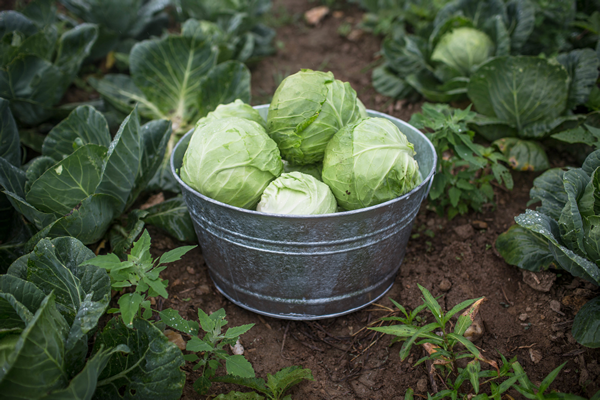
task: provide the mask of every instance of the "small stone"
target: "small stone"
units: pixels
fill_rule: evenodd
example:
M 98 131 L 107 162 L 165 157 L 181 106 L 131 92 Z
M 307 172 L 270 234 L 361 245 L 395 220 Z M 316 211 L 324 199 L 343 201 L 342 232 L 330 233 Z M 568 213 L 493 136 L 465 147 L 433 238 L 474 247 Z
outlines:
M 416 386 L 416 390 L 423 393 L 427 392 L 428 388 L 427 379 L 423 378 L 422 378 L 418 380 Z
M 527 320 L 528 319 L 528 315 L 525 313 L 521 313 L 523 314 L 520 314 L 518 318 L 519 318 L 519 320 L 523 321 L 523 322 Z
M 526 312 L 531 312 L 532 311 L 531 307 L 526 307 L 526 311 L 525 309 Z
M 186 342 L 185 341 L 180 333 L 168 329 L 164 331 L 164 335 L 168 338 L 168 340 L 176 345 L 181 350 L 185 350 L 186 346 Z
M 477 229 L 486 229 L 488 228 L 488 224 L 486 222 L 477 220 L 473 220 L 475 221 L 472 221 L 472 226 Z
M 469 224 L 464 224 L 466 225 L 459 226 L 454 228 L 454 232 L 462 239 L 465 240 L 469 238 L 474 235 L 474 231 L 473 227 Z
M 230 346 L 231 349 L 233 354 L 236 355 L 243 355 L 244 353 L 244 348 L 240 342 L 239 337 L 234 346 Z
M 344 12 L 342 11 L 334 11 L 333 13 L 333 17 L 337 19 L 339 19 L 343 17 L 344 16 Z
M 450 290 L 452 286 L 452 284 L 449 279 L 444 279 L 440 282 L 439 287 L 439 289 L 444 292 L 446 292 Z
M 209 294 L 210 292 L 210 288 L 208 285 L 204 284 L 205 285 L 200 285 L 196 290 L 200 295 Z
M 196 272 L 194 268 L 190 266 L 188 266 L 187 265 L 186 270 L 189 274 L 194 275 Z
M 539 363 L 542 359 L 543 358 L 542 355 L 541 351 L 531 348 L 529 350 L 529 354 L 532 361 L 535 364 Z
M 163 192 L 159 192 L 158 194 L 153 195 L 142 205 L 140 207 L 141 210 L 145 210 L 153 206 L 161 203 L 165 201 L 165 198 Z
M 553 284 L 556 279 L 556 274 L 546 271 L 539 272 L 535 273 L 530 271 L 523 270 L 523 281 L 529 286 L 535 290 L 543 292 L 549 292 Z
M 354 29 L 348 34 L 347 39 L 350 41 L 355 42 L 361 39 L 364 33 L 365 32 L 359 29 Z
M 311 9 L 305 12 L 304 17 L 306 22 L 310 25 L 317 26 L 329 12 L 329 8 L 325 6 L 319 6 Z

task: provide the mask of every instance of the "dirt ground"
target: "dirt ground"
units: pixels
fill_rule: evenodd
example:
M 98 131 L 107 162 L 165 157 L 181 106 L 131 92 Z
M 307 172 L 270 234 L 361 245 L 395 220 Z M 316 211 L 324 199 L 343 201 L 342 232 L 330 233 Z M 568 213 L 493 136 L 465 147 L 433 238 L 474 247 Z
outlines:
M 421 295 L 417 287 L 418 282 L 440 298 L 446 310 L 464 300 L 484 296 L 488 299 L 481 308 L 486 334 L 476 343 L 488 357 L 500 362 L 499 352 L 509 359 L 516 355 L 533 382 L 539 384 L 545 376 L 562 363 L 568 362 L 550 389 L 591 397 L 600 387 L 600 351 L 587 349 L 575 343 L 570 330 L 575 312 L 598 288 L 565 274 L 550 274 L 556 280 L 548 292 L 537 291 L 524 282 L 521 270 L 506 264 L 493 247 L 497 236 L 513 224 L 513 218 L 526 209 L 535 173 L 514 173 L 515 187 L 510 193 L 497 188 L 498 207 L 483 214 L 471 213 L 448 222 L 423 205 L 417 217 L 407 252 L 394 286 L 378 304 L 392 308 L 391 297 L 411 310 L 421 304 Z M 399 357 L 400 343 L 390 346 L 392 338 L 361 329 L 389 312 L 374 305 L 346 316 L 312 322 L 292 322 L 259 316 L 232 304 L 216 290 L 210 279 L 201 252 L 198 248 L 167 270 L 165 276 L 171 283 L 169 289 L 171 296 L 164 306 L 175 308 L 195 319 L 198 306 L 208 313 L 224 307 L 230 326 L 252 323 L 256 324 L 241 340 L 247 357 L 261 378 L 286 366 L 299 365 L 312 370 L 315 381 L 301 383 L 290 392 L 293 398 L 322 399 L 402 399 L 407 388 L 413 388 L 418 395 L 425 396 L 431 385 L 424 365 L 412 367 L 422 355 L 416 347 L 408 360 L 401 362 Z M 253 104 L 267 103 L 279 82 L 286 76 L 304 68 L 332 71 L 338 79 L 350 82 L 368 108 L 386 112 L 405 120 L 420 109 L 420 104 L 394 103 L 376 93 L 370 84 L 370 70 L 377 62 L 380 39 L 366 33 L 343 37 L 339 32 L 341 25 L 346 32 L 360 21 L 362 14 L 356 7 L 346 6 L 329 15 L 316 28 L 304 24 L 303 12 L 319 4 L 306 0 L 275 1 L 274 10 L 283 26 L 278 27 L 276 41 L 278 53 L 261 61 L 252 68 Z M 177 245 L 173 241 L 154 231 L 155 256 Z M 191 386 L 198 375 L 186 367 L 188 379 L 183 399 L 200 399 Z M 213 395 L 243 388 L 225 384 L 214 384 L 212 390 Z M 433 237 L 423 234 L 428 229 L 434 233 Z M 511 397 L 521 398 L 517 392 L 511 391 Z
M 392 308 L 391 297 L 411 310 L 421 304 L 421 295 L 416 284 L 421 284 L 438 297 L 446 310 L 465 300 L 482 296 L 487 298 L 481 309 L 485 330 L 483 337 L 476 343 L 488 358 L 500 361 L 499 352 L 509 359 L 516 356 L 533 382 L 539 384 L 545 376 L 562 363 L 568 362 L 550 389 L 591 397 L 600 387 L 600 350 L 591 350 L 576 344 L 569 332 L 577 309 L 599 289 L 561 272 L 550 275 L 556 280 L 548 292 L 537 291 L 524 282 L 521 271 L 505 263 L 493 246 L 498 235 L 513 224 L 513 218 L 526 209 L 535 173 L 514 173 L 515 187 L 510 193 L 497 188 L 498 206 L 482 214 L 471 213 L 448 222 L 423 205 L 416 219 L 406 255 L 393 287 L 378 304 Z M 252 323 L 256 325 L 241 338 L 247 358 L 260 378 L 293 364 L 312 369 L 315 382 L 303 382 L 289 392 L 294 399 L 402 399 L 407 388 L 412 388 L 424 399 L 431 385 L 424 365 L 412 366 L 422 355 L 416 346 L 406 362 L 399 359 L 400 342 L 390 346 L 392 338 L 361 329 L 389 313 L 375 305 L 342 317 L 310 322 L 293 322 L 259 316 L 234 305 L 218 292 L 210 279 L 200 249 L 196 249 L 163 272 L 163 277 L 169 280 L 169 299 L 161 306 L 175 308 L 190 319 L 196 319 L 198 307 L 209 313 L 224 307 L 230 327 Z M 283 78 L 303 68 L 332 71 L 338 79 L 350 82 L 368 108 L 386 112 L 407 121 L 413 113 L 420 110 L 421 103 L 394 102 L 376 93 L 371 84 L 371 69 L 379 63 L 380 39 L 356 29 L 363 15 L 357 7 L 344 5 L 336 8 L 316 27 L 308 26 L 303 20 L 304 12 L 320 3 L 308 0 L 274 0 L 275 23 L 279 25 L 275 42 L 278 52 L 252 66 L 253 104 L 267 103 Z M 151 227 L 154 257 L 181 245 Z M 199 375 L 186 365 L 187 382 L 182 399 L 200 399 L 192 385 Z M 228 384 L 214 384 L 210 395 L 245 389 Z M 14 1 L 0 0 L 0 9 L 12 9 Z M 510 391 L 512 398 L 521 398 L 518 393 Z M 557 157 L 563 167 L 566 162 L 564 157 Z

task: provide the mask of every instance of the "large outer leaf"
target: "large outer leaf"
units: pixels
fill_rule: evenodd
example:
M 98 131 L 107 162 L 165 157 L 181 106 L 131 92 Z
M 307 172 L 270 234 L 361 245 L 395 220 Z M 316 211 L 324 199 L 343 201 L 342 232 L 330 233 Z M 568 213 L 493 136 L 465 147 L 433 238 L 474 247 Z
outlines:
M 506 158 L 513 169 L 524 171 L 542 171 L 547 169 L 551 166 L 544 150 L 539 143 L 515 138 L 503 138 L 492 143 L 496 145 Z
M 526 213 L 515 217 L 515 221 L 521 226 L 539 234 L 548 239 L 550 248 L 560 266 L 575 276 L 587 280 L 596 284 L 600 284 L 600 268 L 585 258 L 580 256 L 564 246 L 559 242 L 560 234 L 559 228 L 557 222 L 545 215 L 535 211 L 530 210 L 526 210 Z
M 595 51 L 590 48 L 574 50 L 568 53 L 561 54 L 557 57 L 557 61 L 565 67 L 571 79 L 569 87 L 569 92 L 567 104 L 568 109 L 572 109 L 580 104 L 584 104 L 588 99 L 590 93 L 598 78 L 598 67 L 600 63 Z
M 32 315 L 39 309 L 46 295 L 46 294 L 42 291 L 33 283 L 15 276 L 8 274 L 4 275 L 0 275 L 0 292 L 9 293 L 13 296 L 30 311 Z
M 407 84 L 405 80 L 396 75 L 389 67 L 387 63 L 374 69 L 372 75 L 372 83 L 375 89 L 380 93 L 384 95 L 396 99 L 406 98 L 413 90 L 411 86 Z
M 563 179 L 565 171 L 559 168 L 555 168 L 547 171 L 534 180 L 530 194 L 531 200 L 529 204 L 539 201 L 543 202 L 541 206 L 537 207 L 537 211 L 547 215 L 556 220 L 558 220 L 563 209 L 568 200 L 568 197 L 563 185 Z
M 54 292 L 59 310 L 71 325 L 81 308 L 87 294 L 93 294 L 89 301 L 100 302 L 105 309 L 110 298 L 110 280 L 105 270 L 93 266 L 81 267 L 75 265 L 94 257 L 94 254 L 79 241 L 71 237 L 65 237 L 52 240 L 42 239 L 36 246 L 33 252 L 21 258 L 10 267 L 8 273 L 33 283 L 46 294 Z M 82 329 L 86 332 L 93 328 L 104 310 L 94 316 L 96 322 L 82 321 Z M 87 320 L 91 310 L 82 310 L 87 314 L 80 317 Z
M 80 148 L 48 170 L 36 181 L 32 185 L 26 196 L 27 201 L 41 211 L 49 213 L 53 213 L 59 217 L 68 213 L 82 201 L 95 192 L 102 177 L 102 164 L 107 151 L 105 147 L 92 144 L 88 144 Z
M 48 237 L 73 236 L 85 244 L 92 244 L 102 239 L 109 227 L 113 219 L 117 217 L 116 210 L 118 206 L 118 202 L 113 196 L 104 194 L 93 194 L 84 200 L 74 208 L 65 216 L 58 219 L 38 233 L 32 240 Z
M 144 320 L 135 319 L 133 323 L 133 329 L 127 328 L 120 319 L 113 319 L 97 338 L 92 352 L 96 354 L 102 346 L 111 347 L 121 344 L 127 345 L 130 349 L 130 353 L 126 356 L 115 354 L 100 376 L 94 399 L 132 399 L 157 400 L 180 399 L 185 381 L 185 373 L 180 369 L 184 363 L 183 355 L 176 345 L 168 341 L 167 337 L 150 323 Z M 121 387 L 125 388 L 123 397 L 119 394 Z
M 469 127 L 485 138 L 487 140 L 491 142 L 507 137 L 517 137 L 518 133 L 515 128 L 511 127 L 502 120 L 492 117 L 486 117 L 478 113 L 473 121 L 469 122 Z
M 231 103 L 238 99 L 242 100 L 245 103 L 250 103 L 250 72 L 244 64 L 236 61 L 228 61 L 218 65 L 210 71 L 202 82 L 200 88 L 200 97 L 199 101 L 200 115 L 203 116 L 209 112 L 215 110 L 218 105 Z
M 89 54 L 98 34 L 98 27 L 92 24 L 84 23 L 64 33 L 59 40 L 57 57 L 54 64 L 63 72 L 62 88 L 61 97 L 73 80 L 80 68 L 83 61 Z
M 473 102 L 477 111 L 489 117 L 495 117 L 503 121 L 520 131 L 528 124 L 538 121 L 555 119 L 565 110 L 567 103 L 569 77 L 565 69 L 559 65 L 554 65 L 546 60 L 534 57 L 517 56 L 519 57 L 498 57 L 484 64 L 473 74 L 467 87 L 468 95 Z
M 535 27 L 535 6 L 528 0 L 510 0 L 506 5 L 507 16 L 509 21 L 508 26 L 512 27 L 510 33 L 511 41 L 510 45 L 512 54 L 519 54 L 520 49 L 527 40 Z
M 595 170 L 599 167 L 600 167 L 600 150 L 596 150 L 588 155 L 582 166 L 582 170 L 587 174 L 591 176 Z
M 124 345 L 119 345 L 113 348 L 101 349 L 92 357 L 88 360 L 84 368 L 70 383 L 68 387 L 60 390 L 54 391 L 47 396 L 43 397 L 43 400 L 91 400 L 95 392 L 98 378 L 101 373 L 114 353 L 121 352 L 127 353 L 130 350 Z
M 15 166 L 21 166 L 21 155 L 19 133 L 16 124 L 9 107 L 9 101 L 0 98 L 0 157 L 6 160 L 11 164 Z
M 584 305 L 579 311 L 576 316 L 573 324 L 572 333 L 573 337 L 582 345 L 587 347 L 596 348 L 600 347 L 600 297 L 596 297 Z
M 507 22 L 507 17 L 506 10 L 502 0 L 459 0 L 451 2 L 442 8 L 437 14 L 434 21 L 434 26 L 438 27 L 442 24 L 449 18 L 455 15 L 463 15 L 470 19 L 476 27 L 481 28 L 485 27 L 487 23 L 491 22 L 495 16 L 500 16 L 503 22 Z
M 213 50 L 210 44 L 188 37 L 170 35 L 160 40 L 150 40 L 138 43 L 133 48 L 130 55 L 130 68 L 134 83 L 143 92 L 147 99 L 165 114 L 169 115 L 175 132 L 186 129 L 189 125 L 194 123 L 198 113 L 198 92 L 202 79 L 215 64 L 217 55 Z
M 178 196 L 151 207 L 147 209 L 148 215 L 143 220 L 148 224 L 156 226 L 165 231 L 170 235 L 180 241 L 196 241 L 197 239 L 193 224 L 186 205 L 182 197 Z
M 27 242 L 34 234 L 34 227 L 30 224 L 26 224 L 22 216 L 15 212 L 12 221 L 10 221 L 10 230 L 8 235 L 9 239 L 0 244 L 0 274 L 6 273 L 9 265 L 14 261 L 25 253 L 25 247 Z
M 50 117 L 52 113 L 50 108 L 59 101 L 64 92 L 62 87 L 63 75 L 60 69 L 48 61 L 35 56 L 23 55 L 16 59 L 4 68 L 0 69 L 0 96 L 10 100 L 13 113 L 17 119 L 28 125 L 35 125 Z
M 579 202 L 585 191 L 586 188 L 591 178 L 580 169 L 574 169 L 566 172 L 563 177 L 563 184 L 568 200 L 558 220 L 561 234 L 561 240 L 564 245 L 578 254 L 585 257 L 584 244 L 583 245 L 584 233 L 583 221 L 579 207 Z
M 514 265 L 524 269 L 537 272 L 542 270 L 546 270 L 554 260 L 554 256 L 550 250 L 547 239 L 540 235 L 524 228 L 518 225 L 513 225 L 508 231 L 498 236 L 495 244 L 498 251 L 508 264 Z
M 381 50 L 389 67 L 401 77 L 418 72 L 427 68 L 427 60 L 429 57 L 429 52 L 426 40 L 416 35 L 405 35 L 396 39 L 388 38 L 383 42 Z
M 141 115 L 149 119 L 166 118 L 166 115 L 147 99 L 142 91 L 136 87 L 130 76 L 121 74 L 107 74 L 100 80 L 89 78 L 90 85 L 100 93 L 105 100 L 120 111 L 128 114 L 132 112 L 137 103 Z
M 37 399 L 52 390 L 63 387 L 68 379 L 65 372 L 64 343 L 68 329 L 68 325 L 55 306 L 54 295 L 50 294 L 44 300 L 32 319 L 21 334 L 12 354 L 7 358 L 7 362 L 0 369 L 0 391 L 4 399 Z M 32 373 L 32 366 L 35 366 L 35 373 Z
M 52 129 L 46 137 L 42 149 L 42 155 L 51 157 L 58 162 L 75 150 L 74 145 L 77 139 L 81 140 L 77 147 L 87 144 L 96 144 L 109 148 L 111 141 L 111 137 L 107 122 L 103 115 L 92 107 L 88 106 L 80 106 L 70 113 L 68 117 L 62 121 Z

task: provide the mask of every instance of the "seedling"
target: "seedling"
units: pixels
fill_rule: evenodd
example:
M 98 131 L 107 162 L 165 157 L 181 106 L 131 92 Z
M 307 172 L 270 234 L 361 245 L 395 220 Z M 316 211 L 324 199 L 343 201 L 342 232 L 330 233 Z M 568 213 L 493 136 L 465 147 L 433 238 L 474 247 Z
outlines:
M 223 333 L 223 327 L 227 324 L 225 312 L 222 308 L 208 316 L 203 310 L 198 309 L 199 324 L 194 321 L 186 321 L 176 310 L 168 309 L 160 313 L 161 320 L 167 325 L 191 336 L 191 340 L 187 342 L 186 350 L 194 353 L 183 356 L 187 362 L 195 363 L 193 370 L 201 369 L 202 376 L 195 381 L 194 388 L 201 395 L 207 394 L 213 382 L 223 382 L 232 383 L 248 387 L 264 394 L 269 400 L 290 399 L 290 396 L 282 397 L 288 389 L 304 380 L 314 380 L 310 370 L 295 366 L 285 368 L 272 375 L 268 374 L 267 383 L 262 379 L 255 377 L 255 372 L 252 366 L 243 355 L 229 355 L 225 349 L 227 345 L 234 346 L 241 336 L 255 325 L 250 324 L 229 328 Z M 227 394 L 219 395 L 216 399 L 263 399 L 264 397 L 254 393 L 247 393 L 231 392 Z M 221 365 L 221 360 L 225 361 L 226 376 L 215 376 L 218 369 Z M 198 335 L 200 329 L 205 333 L 201 340 Z
M 166 299 L 168 295 L 166 288 L 169 281 L 161 279 L 160 273 L 167 268 L 166 264 L 180 260 L 183 255 L 197 246 L 183 246 L 165 253 L 158 259 L 152 259 L 150 252 L 151 238 L 145 229 L 140 238 L 134 243 L 130 253 L 127 257 L 127 261 L 122 261 L 114 253 L 98 256 L 83 263 L 82 265 L 94 265 L 106 269 L 110 276 L 112 289 L 119 291 L 133 286 L 133 292 L 125 293 L 118 300 L 119 309 L 109 309 L 108 313 L 121 313 L 124 324 L 129 328 L 133 328 L 133 320 L 137 316 L 148 320 L 152 315 L 151 303 L 149 297 L 161 296 Z

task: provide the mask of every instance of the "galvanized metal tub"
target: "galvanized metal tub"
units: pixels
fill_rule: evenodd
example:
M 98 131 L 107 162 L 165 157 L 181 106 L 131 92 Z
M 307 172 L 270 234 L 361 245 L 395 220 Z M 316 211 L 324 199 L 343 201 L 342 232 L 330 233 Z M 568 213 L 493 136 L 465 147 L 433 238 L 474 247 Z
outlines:
M 218 289 L 233 303 L 257 313 L 278 318 L 301 320 L 321 319 L 350 313 L 377 300 L 390 289 L 404 257 L 413 222 L 422 201 L 428 194 L 434 175 L 436 163 L 435 149 L 426 136 L 405 122 L 385 114 L 369 110 L 369 116 L 386 118 L 396 124 L 414 145 L 423 181 L 418 187 L 403 196 L 379 205 L 357 210 L 326 215 L 302 216 L 268 214 L 234 207 L 209 198 L 194 190 L 180 179 L 178 172 L 193 131 L 186 134 L 174 149 L 171 158 L 171 168 L 182 189 L 183 197 L 189 209 L 210 275 Z M 266 120 L 268 104 L 255 107 Z

